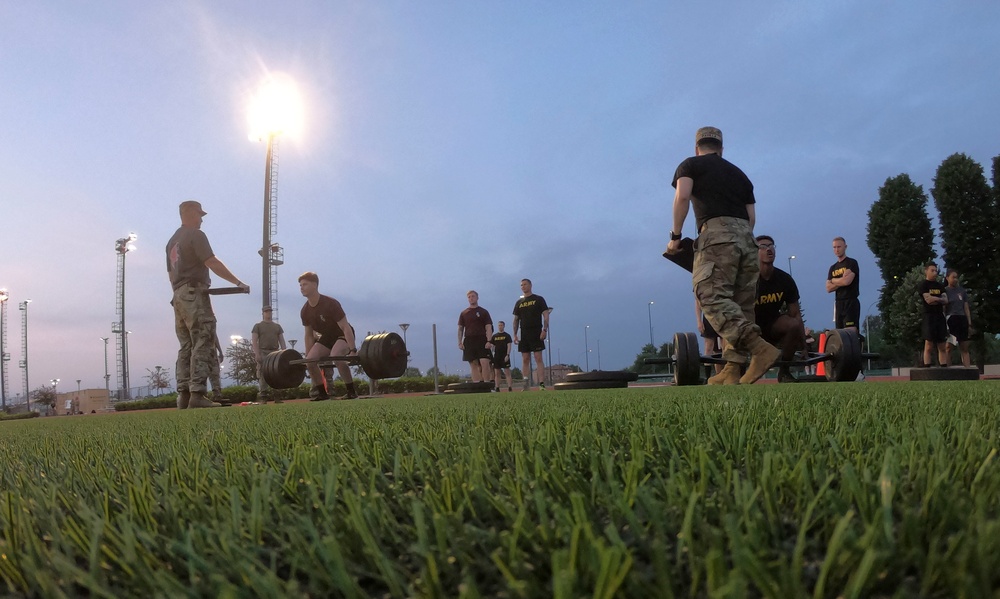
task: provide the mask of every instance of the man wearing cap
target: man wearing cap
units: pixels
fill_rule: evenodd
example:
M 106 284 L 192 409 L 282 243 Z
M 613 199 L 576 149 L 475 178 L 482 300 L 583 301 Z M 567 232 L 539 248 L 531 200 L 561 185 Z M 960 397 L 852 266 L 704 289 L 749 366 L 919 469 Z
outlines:
M 262 366 L 263 358 L 272 352 L 286 349 L 286 344 L 283 334 L 283 330 L 280 324 L 273 322 L 273 310 L 271 306 L 263 306 L 262 311 L 263 320 L 255 324 L 252 330 L 252 346 L 257 366 L 259 385 L 258 399 L 265 404 L 271 397 L 272 391 L 264 379 Z M 281 403 L 276 398 L 275 403 Z
M 757 246 L 753 236 L 755 214 L 753 185 L 743 171 L 723 158 L 722 132 L 714 127 L 702 127 L 696 133 L 695 156 L 685 159 L 677 168 L 672 181 L 675 191 L 672 214 L 674 220 L 666 253 L 675 254 L 680 251 L 683 225 L 693 203 L 698 237 L 694 247 L 694 259 L 692 281 L 695 294 L 708 321 L 726 342 L 723 357 L 727 363 L 721 372 L 709 378 L 709 384 L 751 384 L 764 375 L 780 356 L 780 351 L 761 337 L 760 330 L 754 321 L 754 304 L 759 273 Z M 744 375 L 739 374 L 749 351 L 751 359 Z
M 175 371 L 178 394 L 177 409 L 212 407 L 221 405 L 206 398 L 207 384 L 212 362 L 217 360 L 215 349 L 215 330 L 216 320 L 207 291 L 211 284 L 209 271 L 249 293 L 250 288 L 231 272 L 214 253 L 206 235 L 200 229 L 205 212 L 199 202 L 190 200 L 181 203 L 179 208 L 181 225 L 168 242 L 166 248 L 167 269 L 173 290 L 172 304 L 174 309 L 176 334 L 180 343 Z

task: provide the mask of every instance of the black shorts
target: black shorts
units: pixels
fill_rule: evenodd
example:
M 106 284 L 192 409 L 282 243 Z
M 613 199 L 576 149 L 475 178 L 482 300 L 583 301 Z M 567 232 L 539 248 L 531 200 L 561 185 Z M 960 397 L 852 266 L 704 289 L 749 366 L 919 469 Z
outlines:
M 718 334 L 703 314 L 702 320 L 704 331 L 701 335 L 702 338 L 707 339 L 713 339 L 718 340 L 719 336 Z
M 945 342 L 948 336 L 948 329 L 945 317 L 943 313 L 925 313 L 924 316 L 922 329 L 923 339 L 936 344 Z
M 346 343 L 346 338 L 342 330 L 339 336 L 334 337 L 332 336 L 322 335 L 316 342 L 324 346 L 329 350 L 332 348 L 339 339 L 344 339 Z M 352 333 L 354 333 L 354 328 L 352 325 Z M 355 339 L 357 343 L 357 338 L 355 334 Z
M 964 342 L 969 340 L 969 329 L 968 320 L 965 315 L 952 315 L 947 318 L 947 324 L 949 333 L 955 337 L 958 342 Z
M 504 368 L 510 368 L 511 365 L 509 356 L 506 352 L 501 355 L 494 355 L 491 361 L 492 366 L 499 369 Z
M 860 301 L 856 299 L 844 300 L 835 302 L 835 328 L 842 329 L 852 327 L 859 328 L 860 312 Z
M 463 339 L 463 360 L 467 362 L 473 362 L 482 359 L 491 359 L 490 351 L 485 347 L 487 340 L 486 335 L 480 336 L 468 336 Z
M 774 322 L 769 323 L 756 323 L 760 329 L 762 338 L 773 345 L 777 345 L 783 339 L 773 333 L 774 326 Z
M 544 341 L 540 339 L 541 329 L 522 329 L 518 345 L 518 352 L 523 353 L 528 353 L 542 351 L 545 349 Z

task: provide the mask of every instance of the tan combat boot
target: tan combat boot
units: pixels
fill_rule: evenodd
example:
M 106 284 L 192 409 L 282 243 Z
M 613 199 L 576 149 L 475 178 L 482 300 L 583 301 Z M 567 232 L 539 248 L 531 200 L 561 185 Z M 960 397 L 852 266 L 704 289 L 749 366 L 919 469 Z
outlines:
M 221 407 L 221 404 L 208 400 L 203 392 L 192 392 L 190 397 L 189 406 L 190 409 L 199 408 L 208 408 Z
M 709 378 L 706 384 L 713 385 L 735 385 L 740 383 L 740 364 L 733 362 L 727 362 L 723 370 Z
M 190 392 L 185 390 L 178 392 L 177 397 L 177 409 L 187 409 L 189 406 L 190 396 Z
M 780 350 L 769 343 L 762 338 L 758 337 L 748 345 L 751 353 L 751 361 L 745 373 L 739 380 L 740 384 L 752 384 L 762 377 L 774 364 L 780 357 L 781 353 Z

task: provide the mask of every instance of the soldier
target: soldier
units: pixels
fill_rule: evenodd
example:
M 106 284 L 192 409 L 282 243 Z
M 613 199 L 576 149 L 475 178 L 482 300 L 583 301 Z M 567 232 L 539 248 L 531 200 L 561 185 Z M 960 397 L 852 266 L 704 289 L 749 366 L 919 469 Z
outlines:
M 780 356 L 780 351 L 761 337 L 759 328 L 754 322 L 754 302 L 759 272 L 757 246 L 753 236 L 755 215 L 753 185 L 743 171 L 723 158 L 722 132 L 715 127 L 702 127 L 696 133 L 695 156 L 686 159 L 677 167 L 673 180 L 675 195 L 672 212 L 673 224 L 666 252 L 674 255 L 680 251 L 683 225 L 693 203 L 698 238 L 695 244 L 692 282 L 695 294 L 710 324 L 727 343 L 722 356 L 727 363 L 721 372 L 709 378 L 709 384 L 750 384 L 762 377 Z M 745 363 L 747 351 L 752 355 L 744 376 L 740 376 L 741 365 Z
M 215 330 L 216 320 L 207 290 L 210 286 L 209 271 L 241 288 L 245 292 L 249 293 L 250 288 L 231 272 L 214 253 L 206 235 L 200 229 L 205 212 L 199 202 L 190 200 L 181 203 L 179 208 L 181 225 L 168 242 L 166 249 L 167 268 L 173 291 L 172 305 L 174 309 L 176 334 L 180 344 L 175 372 L 178 393 L 177 402 L 178 409 L 216 407 L 220 405 L 206 398 L 207 382 L 213 361 L 217 363 L 215 344 Z
M 483 382 L 489 379 L 492 370 L 490 360 L 490 339 L 493 333 L 493 325 L 491 316 L 486 309 L 478 305 L 478 294 L 475 290 L 471 290 L 467 292 L 468 307 L 462 311 L 458 320 L 458 348 L 463 351 L 463 360 L 469 362 L 471 382 Z
M 252 347 L 256 362 L 259 382 L 259 388 L 258 399 L 265 404 L 272 397 L 272 390 L 267 384 L 263 376 L 262 362 L 264 357 L 272 352 L 286 349 L 286 344 L 283 334 L 283 330 L 280 324 L 273 322 L 273 310 L 271 306 L 263 306 L 262 311 L 262 321 L 255 324 L 252 330 Z M 277 398 L 274 403 L 282 403 Z
M 774 266 L 775 246 L 773 238 L 765 234 L 756 237 L 759 249 L 760 273 L 757 285 L 757 298 L 755 304 L 755 322 L 760 327 L 762 336 L 769 342 L 781 348 L 782 360 L 786 362 L 793 359 L 795 352 L 805 349 L 805 330 L 799 304 L 800 296 L 796 285 L 791 275 Z M 788 366 L 780 366 L 778 373 L 778 382 L 792 382 L 796 380 L 791 374 Z
M 835 292 L 835 328 L 840 329 L 852 329 L 857 333 L 860 316 L 859 285 L 859 266 L 856 260 L 846 256 L 847 243 L 843 237 L 835 237 L 832 246 L 838 261 L 829 268 L 826 289 L 828 293 Z
M 512 326 L 514 333 L 513 341 L 518 345 L 518 350 L 522 355 L 523 373 L 525 377 L 525 389 L 530 388 L 530 359 L 533 352 L 537 368 L 535 375 L 540 389 L 545 391 L 543 352 L 548 330 L 550 313 L 553 309 L 548 307 L 545 299 L 541 296 L 533 294 L 531 281 L 526 278 L 521 281 L 520 287 L 523 295 L 516 302 L 513 312 L 514 317 Z
M 348 320 L 342 306 L 337 299 L 318 293 L 318 275 L 314 272 L 305 272 L 299 278 L 300 292 L 307 299 L 300 312 L 302 323 L 304 327 L 304 340 L 307 359 L 314 360 L 327 357 L 356 356 L 357 352 L 355 332 Z M 312 384 L 310 401 L 322 401 L 331 399 L 325 387 L 321 368 L 314 362 L 310 362 L 308 368 Z M 351 373 L 349 363 L 340 359 L 335 363 L 342 379 L 346 383 L 347 395 L 343 399 L 354 399 L 358 397 Z
M 490 342 L 493 351 L 492 362 L 494 373 L 494 381 L 495 385 L 494 392 L 499 392 L 500 388 L 501 374 L 505 375 L 508 387 L 508 391 L 512 391 L 511 366 L 510 358 L 512 337 L 505 330 L 505 321 L 498 321 L 498 331 L 491 337 Z

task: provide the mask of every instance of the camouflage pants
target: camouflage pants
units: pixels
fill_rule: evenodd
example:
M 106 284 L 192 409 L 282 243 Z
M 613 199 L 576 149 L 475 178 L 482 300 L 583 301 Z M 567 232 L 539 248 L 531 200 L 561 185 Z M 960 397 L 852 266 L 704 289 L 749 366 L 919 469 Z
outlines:
M 211 373 L 212 363 L 219 364 L 215 348 L 215 334 L 216 320 L 211 304 L 210 298 L 203 288 L 184 285 L 174 291 L 173 302 L 175 317 L 175 331 L 180 345 L 175 370 L 178 391 L 207 392 L 206 382 Z
M 732 217 L 717 217 L 705 222 L 696 243 L 692 279 L 694 292 L 701 304 L 704 315 L 710 324 L 728 344 L 722 356 L 727 362 L 745 363 L 748 344 L 760 336 L 760 329 L 755 323 L 754 304 L 759 273 L 758 249 L 748 220 Z
M 209 382 L 213 391 L 216 395 L 220 394 L 222 389 L 221 378 L 221 364 L 217 352 L 213 350 L 213 359 L 210 363 L 210 367 Z M 213 347 L 215 347 L 215 342 L 217 339 L 217 334 L 216 323 L 213 322 L 212 333 Z

